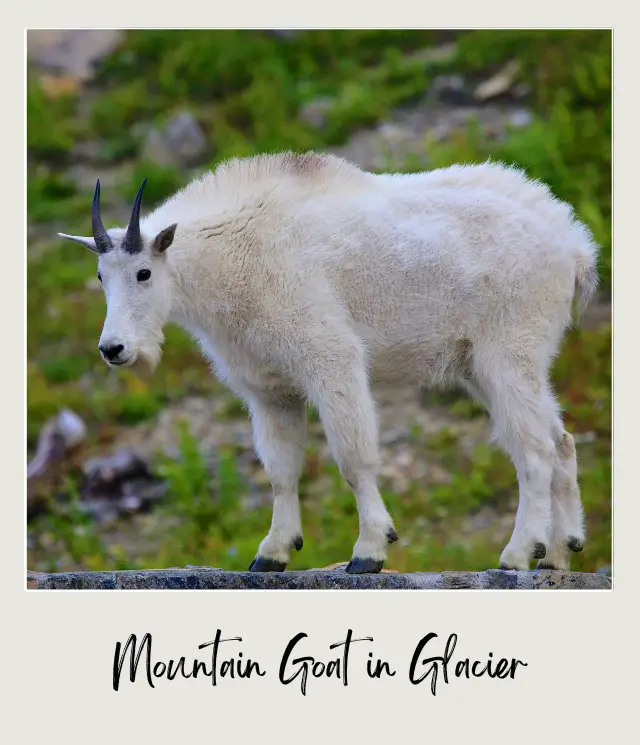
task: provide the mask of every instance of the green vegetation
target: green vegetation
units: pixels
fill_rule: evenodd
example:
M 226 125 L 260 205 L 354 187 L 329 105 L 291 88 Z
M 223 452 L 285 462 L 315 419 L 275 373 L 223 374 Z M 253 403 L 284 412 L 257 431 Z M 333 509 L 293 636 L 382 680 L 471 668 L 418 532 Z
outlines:
M 47 418 L 64 405 L 84 416 L 91 433 L 90 447 L 113 442 L 121 428 L 150 418 L 185 395 L 219 396 L 221 418 L 245 418 L 244 409 L 215 382 L 193 342 L 177 329 L 168 329 L 163 360 L 153 380 L 146 384 L 127 373 L 111 374 L 98 360 L 96 346 L 104 315 L 104 299 L 95 279 L 95 257 L 78 246 L 57 241 L 55 231 L 88 232 L 91 187 L 82 185 L 69 169 L 80 165 L 109 180 L 103 191 L 105 221 L 121 222 L 143 176 L 148 176 L 147 208 L 184 184 L 193 173 L 142 160 L 142 143 L 147 125 L 161 125 L 173 112 L 188 108 L 203 127 L 211 147 L 210 167 L 227 157 L 280 149 L 319 149 L 344 143 L 355 130 L 380 122 L 398 107 L 418 105 L 438 75 L 462 75 L 471 85 L 483 81 L 514 59 L 520 64 L 513 83 L 528 85 L 532 122 L 496 141 L 477 122 L 453 132 L 443 143 L 424 139 L 424 156 L 389 156 L 389 168 L 404 171 L 491 158 L 512 162 L 549 184 L 557 196 L 570 202 L 602 245 L 600 272 L 604 296 L 611 287 L 611 34 L 607 31 L 484 31 L 460 33 L 427 31 L 306 31 L 285 38 L 254 31 L 129 31 L 122 47 L 103 62 L 89 88 L 57 94 L 30 68 L 28 78 L 28 245 L 27 434 L 30 447 Z M 195 440 L 184 430 L 179 459 L 159 458 L 155 468 L 168 480 L 169 495 L 155 517 L 167 526 L 152 545 L 124 551 L 82 512 L 75 497 L 53 507 L 29 526 L 35 545 L 30 560 L 45 568 L 212 564 L 238 570 L 249 563 L 270 522 L 270 506 L 246 508 L 248 491 L 233 451 L 219 453 L 213 474 L 207 470 Z M 426 460 L 452 473 L 450 482 L 428 486 L 415 482 L 404 492 L 385 495 L 403 540 L 392 549 L 390 566 L 399 570 L 473 569 L 494 565 L 508 534 L 471 520 L 488 506 L 500 514 L 514 506 L 516 477 L 505 455 L 485 444 L 468 454 L 451 432 L 425 439 L 418 430 L 413 438 Z M 590 571 L 611 562 L 611 328 L 607 324 L 593 331 L 579 330 L 570 333 L 553 372 L 570 431 L 592 437 L 579 447 L 581 481 L 590 537 L 586 551 L 574 559 L 573 567 Z M 354 500 L 332 464 L 320 459 L 313 443 L 301 492 L 306 548 L 292 558 L 292 568 L 320 566 L 348 558 L 358 529 Z M 464 397 L 439 395 L 432 399 L 456 421 L 485 415 Z M 324 99 L 324 127 L 316 128 L 297 115 L 305 105 Z M 439 57 L 422 54 L 428 47 L 454 40 L 454 50 Z

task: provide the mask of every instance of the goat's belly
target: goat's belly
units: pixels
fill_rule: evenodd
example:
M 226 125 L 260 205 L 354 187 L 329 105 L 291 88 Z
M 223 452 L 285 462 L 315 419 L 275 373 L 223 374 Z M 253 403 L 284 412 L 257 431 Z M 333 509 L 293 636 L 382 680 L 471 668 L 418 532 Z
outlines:
M 372 384 L 412 384 L 429 387 L 447 384 L 466 374 L 471 346 L 468 340 L 454 338 L 435 344 L 417 340 L 413 343 L 392 343 L 368 342 L 369 376 Z

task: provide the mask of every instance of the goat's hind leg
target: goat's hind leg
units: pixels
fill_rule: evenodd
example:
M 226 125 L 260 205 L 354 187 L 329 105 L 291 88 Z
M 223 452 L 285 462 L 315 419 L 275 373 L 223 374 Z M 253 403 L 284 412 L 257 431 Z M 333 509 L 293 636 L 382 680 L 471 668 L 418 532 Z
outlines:
M 510 456 L 517 472 L 519 488 L 519 500 L 514 530 L 510 540 L 500 556 L 500 568 L 525 570 L 529 568 L 531 560 L 544 558 L 552 539 L 552 514 L 551 485 L 555 456 L 555 447 L 552 437 L 552 423 L 557 415 L 556 405 L 548 391 L 543 375 L 536 373 L 534 366 L 523 366 L 522 361 L 517 365 L 506 361 L 497 372 L 493 366 L 497 357 L 493 356 L 491 367 L 482 368 L 482 360 L 474 359 L 474 374 L 475 382 L 489 406 L 495 439 Z
M 556 453 L 551 486 L 553 513 L 553 539 L 545 558 L 539 562 L 537 569 L 569 569 L 570 559 L 570 552 L 579 552 L 583 548 L 585 536 L 583 512 L 577 476 L 577 460 L 574 439 L 563 427 L 559 420 L 554 429 Z
M 303 543 L 298 492 L 298 483 L 303 466 L 306 437 L 306 402 L 295 395 L 270 399 L 252 397 L 250 401 L 255 449 L 263 464 L 272 486 L 274 499 L 271 529 L 261 543 L 255 558 L 249 567 L 249 571 L 258 572 L 283 571 L 290 559 L 291 549 L 301 550 Z

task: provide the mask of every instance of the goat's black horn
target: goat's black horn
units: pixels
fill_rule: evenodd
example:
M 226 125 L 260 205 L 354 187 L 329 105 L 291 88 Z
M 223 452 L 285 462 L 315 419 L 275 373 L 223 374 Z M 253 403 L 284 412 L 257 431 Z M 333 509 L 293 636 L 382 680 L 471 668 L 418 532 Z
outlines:
M 101 254 L 108 251 L 114 246 L 102 222 L 100 214 L 100 181 L 97 179 L 92 206 L 92 226 L 93 236 L 98 250 Z
M 130 253 L 139 253 L 142 249 L 142 243 L 139 224 L 142 194 L 147 181 L 146 177 L 139 189 L 133 206 L 130 220 L 123 243 L 123 249 Z

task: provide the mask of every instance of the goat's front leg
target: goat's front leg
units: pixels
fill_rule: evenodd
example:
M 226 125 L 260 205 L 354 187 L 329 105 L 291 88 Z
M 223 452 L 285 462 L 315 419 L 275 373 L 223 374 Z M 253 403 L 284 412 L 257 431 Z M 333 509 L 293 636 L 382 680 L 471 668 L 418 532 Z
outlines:
M 249 571 L 258 572 L 283 571 L 290 559 L 291 549 L 301 550 L 303 544 L 298 493 L 298 483 L 303 466 L 306 437 L 306 404 L 303 399 L 293 396 L 269 399 L 252 396 L 250 402 L 255 449 L 263 464 L 272 486 L 274 499 L 271 529 L 261 543 L 255 558 L 249 567 Z
M 310 396 L 318 407 L 328 440 L 341 473 L 354 492 L 359 515 L 359 535 L 346 571 L 353 574 L 380 572 L 386 558 L 388 544 L 397 540 L 397 535 L 391 518 L 378 491 L 376 473 L 379 460 L 377 426 L 374 403 L 371 395 L 363 362 L 348 363 L 349 355 L 344 355 L 342 359 L 336 357 L 308 382 Z

